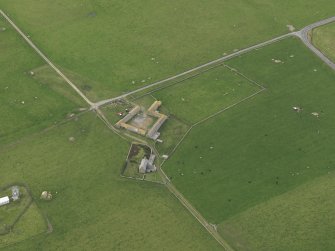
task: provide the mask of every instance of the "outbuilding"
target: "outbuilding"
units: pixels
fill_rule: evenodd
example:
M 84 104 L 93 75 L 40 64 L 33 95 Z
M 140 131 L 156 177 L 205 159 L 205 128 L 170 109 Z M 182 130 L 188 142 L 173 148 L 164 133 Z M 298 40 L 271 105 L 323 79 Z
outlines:
M 10 200 L 8 196 L 0 198 L 0 206 L 2 206 L 8 204 L 9 204 Z

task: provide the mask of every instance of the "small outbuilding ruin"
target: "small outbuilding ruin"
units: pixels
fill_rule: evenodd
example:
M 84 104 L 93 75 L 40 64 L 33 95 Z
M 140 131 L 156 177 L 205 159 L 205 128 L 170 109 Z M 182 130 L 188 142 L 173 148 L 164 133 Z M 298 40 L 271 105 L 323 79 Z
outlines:
M 13 201 L 15 201 L 19 200 L 20 195 L 20 191 L 18 186 L 13 186 L 11 187 L 12 193 L 12 197 Z

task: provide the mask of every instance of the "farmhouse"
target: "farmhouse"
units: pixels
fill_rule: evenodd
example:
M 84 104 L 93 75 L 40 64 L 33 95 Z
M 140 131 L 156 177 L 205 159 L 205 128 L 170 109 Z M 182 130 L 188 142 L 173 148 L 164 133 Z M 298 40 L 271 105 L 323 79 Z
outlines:
M 4 206 L 3 205 L 9 204 L 10 200 L 8 196 L 7 196 L 0 198 L 0 206 Z
M 155 155 L 153 154 L 151 154 L 149 158 L 149 161 L 145 156 L 142 160 L 139 166 L 139 172 L 142 173 L 147 173 L 156 171 L 157 168 L 156 167 L 153 163 L 155 159 Z

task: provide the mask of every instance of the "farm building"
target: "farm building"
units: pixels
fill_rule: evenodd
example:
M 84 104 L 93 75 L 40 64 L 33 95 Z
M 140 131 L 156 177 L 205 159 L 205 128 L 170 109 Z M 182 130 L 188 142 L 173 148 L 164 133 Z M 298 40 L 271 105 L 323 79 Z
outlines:
M 116 126 L 119 127 L 124 127 L 123 125 L 127 123 L 129 121 L 140 112 L 140 106 L 135 106 L 126 116 L 116 123 Z
M 158 111 L 158 108 L 162 105 L 162 101 L 155 101 L 150 107 L 147 111 L 147 114 L 158 119 L 154 125 L 152 126 L 148 132 L 145 129 L 139 128 L 136 126 L 128 124 L 129 121 L 133 119 L 136 115 L 140 113 L 141 109 L 138 105 L 133 108 L 127 115 L 116 123 L 116 127 L 121 128 L 123 128 L 131 132 L 133 132 L 143 136 L 147 135 L 146 136 L 152 139 L 157 140 L 160 135 L 158 131 L 167 119 L 168 118 L 166 115 L 162 114 Z
M 155 101 L 150 107 L 148 110 L 148 114 L 154 117 L 157 117 L 158 119 L 156 122 L 149 131 L 148 130 L 147 137 L 148 137 L 155 140 L 160 136 L 160 133 L 158 131 L 167 119 L 168 118 L 166 115 L 159 113 L 158 108 L 161 106 L 162 102 L 160 101 Z
M 144 136 L 146 133 L 146 131 L 140 128 L 138 128 L 134 126 L 127 124 L 122 124 L 122 127 L 129 131 L 139 134 Z
M 134 117 L 141 111 L 140 106 L 135 106 L 126 116 L 116 123 L 116 127 L 120 128 L 121 127 L 127 130 L 144 136 L 146 133 L 146 131 L 142 129 L 136 127 L 128 124 L 126 123 L 128 122 Z
M 160 101 L 155 101 L 150 107 L 148 110 L 148 114 L 155 117 L 159 116 L 161 114 L 157 111 L 158 109 L 162 104 L 162 102 Z
M 160 116 L 156 123 L 153 126 L 149 131 L 147 135 L 150 139 L 151 138 L 155 140 L 159 138 L 160 134 L 158 131 L 163 124 L 167 119 L 168 117 L 166 115 L 162 114 L 160 114 Z
M 9 204 L 10 200 L 8 196 L 7 196 L 0 198 L 0 206 L 4 206 L 3 205 Z

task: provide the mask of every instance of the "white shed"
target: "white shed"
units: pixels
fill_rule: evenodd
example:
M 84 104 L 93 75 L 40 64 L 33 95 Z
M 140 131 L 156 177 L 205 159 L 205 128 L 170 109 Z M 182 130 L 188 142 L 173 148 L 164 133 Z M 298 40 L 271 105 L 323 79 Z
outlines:
M 8 204 L 9 204 L 10 200 L 8 196 L 0 198 L 0 206 L 2 206 Z

